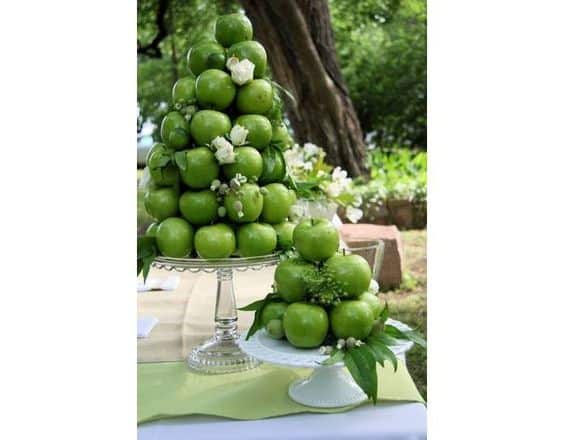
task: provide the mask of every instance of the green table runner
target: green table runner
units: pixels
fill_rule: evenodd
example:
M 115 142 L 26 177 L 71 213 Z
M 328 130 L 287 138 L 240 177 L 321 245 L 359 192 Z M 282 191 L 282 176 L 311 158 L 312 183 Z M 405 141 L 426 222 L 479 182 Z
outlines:
M 240 373 L 221 375 L 201 375 L 187 370 L 185 362 L 168 362 L 164 363 L 148 363 L 138 364 L 138 424 L 161 419 L 195 414 L 221 416 L 235 419 L 252 420 L 304 412 L 332 413 L 346 411 L 355 406 L 332 409 L 306 407 L 295 402 L 288 397 L 288 387 L 294 381 L 308 376 L 312 370 L 284 368 L 268 364 L 263 364 L 254 369 Z M 383 368 L 378 365 L 379 388 L 379 399 L 386 401 L 403 401 L 424 402 L 403 362 L 399 362 L 396 373 L 390 364 Z

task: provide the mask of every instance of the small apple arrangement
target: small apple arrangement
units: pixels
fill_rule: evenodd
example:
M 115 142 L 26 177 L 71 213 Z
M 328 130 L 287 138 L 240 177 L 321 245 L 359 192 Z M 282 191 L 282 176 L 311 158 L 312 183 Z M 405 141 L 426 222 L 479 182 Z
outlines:
M 265 298 L 240 309 L 255 312 L 253 323 L 247 335 L 247 339 L 263 327 L 270 337 L 277 339 L 285 339 L 294 347 L 300 349 L 320 348 L 321 353 L 329 355 L 324 364 L 329 365 L 343 361 L 360 388 L 376 403 L 378 384 L 376 369 L 377 362 L 384 367 L 384 361 L 390 361 L 397 369 L 397 360 L 390 347 L 396 345 L 399 340 L 408 340 L 425 347 L 424 338 L 416 331 L 401 331 L 394 326 L 387 324 L 388 314 L 387 304 L 382 304 L 376 294 L 372 279 L 372 269 L 362 256 L 339 252 L 339 235 L 337 230 L 327 219 L 309 218 L 301 221 L 295 228 L 293 234 L 294 248 L 285 253 L 285 257 L 276 268 L 273 289 Z
M 193 46 L 187 54 L 189 72 L 172 87 L 172 110 L 163 118 L 160 128 L 161 141 L 154 144 L 148 155 L 144 183 L 144 208 L 155 221 L 138 240 L 138 272 L 146 277 L 155 257 L 217 259 L 233 257 L 251 257 L 265 255 L 291 247 L 294 224 L 287 221 L 296 197 L 282 152 L 294 143 L 282 119 L 281 102 L 275 83 L 266 78 L 267 55 L 263 46 L 253 39 L 253 27 L 248 18 L 239 12 L 218 17 L 215 26 L 215 41 L 204 41 Z

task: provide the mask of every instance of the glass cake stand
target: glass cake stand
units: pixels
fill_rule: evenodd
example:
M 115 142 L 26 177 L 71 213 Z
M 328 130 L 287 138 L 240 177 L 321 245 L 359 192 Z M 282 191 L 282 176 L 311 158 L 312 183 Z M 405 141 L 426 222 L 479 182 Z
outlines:
M 235 295 L 233 284 L 233 270 L 244 272 L 248 270 L 259 271 L 266 267 L 276 265 L 279 260 L 279 254 L 271 254 L 266 256 L 242 258 L 210 259 L 192 258 L 179 258 L 157 257 L 152 264 L 155 268 L 171 271 L 216 273 L 217 279 L 215 314 L 215 332 L 212 337 L 193 349 L 189 355 L 187 361 L 189 367 L 196 371 L 207 374 L 223 374 L 244 371 L 258 366 L 261 362 L 239 348 L 239 334 L 237 328 L 237 311 Z

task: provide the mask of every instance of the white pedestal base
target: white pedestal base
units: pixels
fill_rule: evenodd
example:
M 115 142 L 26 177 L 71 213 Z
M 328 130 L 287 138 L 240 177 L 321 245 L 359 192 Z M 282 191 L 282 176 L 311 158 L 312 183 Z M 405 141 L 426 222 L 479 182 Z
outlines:
M 320 367 L 315 369 L 310 377 L 292 383 L 289 388 L 289 396 L 298 403 L 308 406 L 326 408 L 330 408 L 346 406 L 360 403 L 367 399 L 366 395 L 354 381 L 350 375 L 346 372 L 341 364 L 337 366 Z

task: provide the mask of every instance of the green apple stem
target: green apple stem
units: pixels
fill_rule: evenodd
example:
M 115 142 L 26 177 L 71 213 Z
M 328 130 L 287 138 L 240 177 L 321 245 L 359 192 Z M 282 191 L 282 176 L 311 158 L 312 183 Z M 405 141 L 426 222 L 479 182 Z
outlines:
M 217 291 L 215 313 L 215 335 L 216 339 L 224 341 L 232 341 L 238 337 L 237 330 L 237 311 L 232 279 L 233 275 L 231 269 L 217 269 Z

